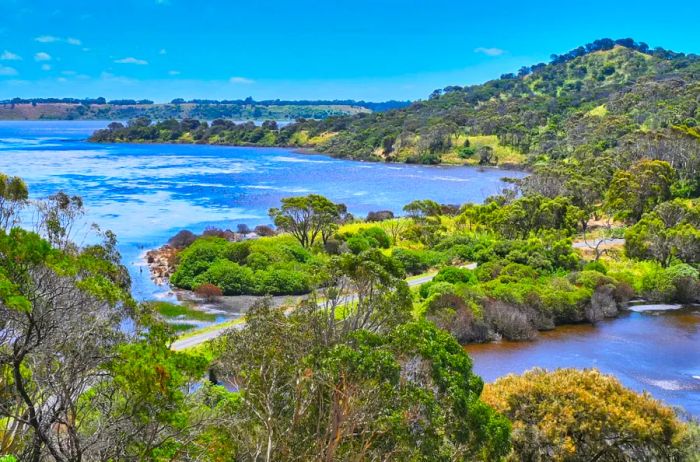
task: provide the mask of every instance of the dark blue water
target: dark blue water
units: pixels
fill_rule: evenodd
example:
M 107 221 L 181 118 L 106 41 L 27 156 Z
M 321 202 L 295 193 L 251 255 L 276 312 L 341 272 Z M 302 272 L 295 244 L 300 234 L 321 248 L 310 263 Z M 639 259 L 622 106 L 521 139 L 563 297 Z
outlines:
M 134 296 L 139 299 L 150 299 L 164 291 L 150 282 L 141 257 L 144 250 L 160 246 L 179 229 L 187 228 L 198 232 L 209 226 L 233 228 L 241 222 L 251 226 L 270 223 L 266 210 L 279 205 L 280 198 L 311 193 L 323 194 L 336 202 L 345 203 L 352 213 L 362 217 L 369 211 L 387 209 L 399 213 L 405 204 L 416 199 L 431 199 L 443 203 L 479 202 L 503 188 L 502 176 L 522 176 L 522 173 L 459 167 L 439 167 L 355 162 L 299 153 L 281 148 L 247 148 L 189 145 L 114 145 L 92 144 L 84 141 L 94 130 L 105 127 L 108 122 L 90 121 L 49 121 L 43 122 L 0 122 L 0 172 L 23 177 L 29 185 L 32 198 L 44 197 L 59 190 L 83 196 L 87 210 L 86 223 L 96 222 L 104 229 L 111 229 L 117 234 L 124 259 L 132 274 Z M 82 230 L 85 236 L 89 235 L 87 226 Z

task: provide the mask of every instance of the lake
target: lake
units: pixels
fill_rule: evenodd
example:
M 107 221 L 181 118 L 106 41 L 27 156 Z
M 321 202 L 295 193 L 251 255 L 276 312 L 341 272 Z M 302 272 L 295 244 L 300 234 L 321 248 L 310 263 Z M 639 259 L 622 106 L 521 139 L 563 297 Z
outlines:
M 278 206 L 282 197 L 317 193 L 348 206 L 350 212 L 362 217 L 370 211 L 389 210 L 399 214 L 404 205 L 416 199 L 432 199 L 441 203 L 481 202 L 505 186 L 500 178 L 523 176 L 520 172 L 465 167 L 370 163 L 334 159 L 326 156 L 305 154 L 282 148 L 254 148 L 194 145 L 118 144 L 94 144 L 83 141 L 94 131 L 108 125 L 103 121 L 59 121 L 17 122 L 0 122 L 0 172 L 21 176 L 28 184 L 32 198 L 44 197 L 60 190 L 83 197 L 87 211 L 86 223 L 97 223 L 104 229 L 111 229 L 119 237 L 119 249 L 132 276 L 134 296 L 140 300 L 165 297 L 164 289 L 151 283 L 142 256 L 145 250 L 160 246 L 179 230 L 185 228 L 198 232 L 209 226 L 234 229 L 240 222 L 251 226 L 269 223 L 267 209 Z M 75 238 L 80 241 L 89 230 L 86 226 Z

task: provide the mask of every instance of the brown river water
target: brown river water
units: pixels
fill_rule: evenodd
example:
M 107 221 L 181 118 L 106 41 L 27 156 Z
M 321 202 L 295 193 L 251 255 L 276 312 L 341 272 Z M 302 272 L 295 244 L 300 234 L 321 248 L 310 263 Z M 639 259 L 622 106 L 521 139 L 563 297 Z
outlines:
M 529 342 L 502 342 L 466 345 L 465 349 L 473 359 L 474 369 L 486 382 L 491 382 L 502 376 L 512 373 L 519 374 L 536 366 L 547 369 L 566 368 L 595 368 L 615 376 L 625 385 L 637 391 L 648 391 L 651 395 L 667 404 L 681 408 L 696 418 L 700 418 L 700 306 L 694 305 L 671 311 L 625 312 L 618 318 L 606 320 L 595 325 L 573 325 L 557 327 L 554 331 L 541 332 L 536 340 Z

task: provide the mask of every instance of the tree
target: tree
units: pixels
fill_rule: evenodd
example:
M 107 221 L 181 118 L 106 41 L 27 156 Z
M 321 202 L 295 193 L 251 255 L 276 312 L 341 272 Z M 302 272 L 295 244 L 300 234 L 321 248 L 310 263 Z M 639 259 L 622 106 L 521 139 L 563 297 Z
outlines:
M 404 279 L 405 273 L 400 265 L 395 259 L 386 256 L 376 249 L 371 249 L 357 255 L 347 254 L 334 258 L 328 263 L 326 271 L 328 279 L 318 293 L 312 295 L 305 304 L 305 309 L 318 313 L 319 317 L 325 318 L 323 330 L 326 342 L 330 343 L 339 336 L 345 335 L 351 331 L 362 329 L 375 332 L 387 330 L 409 319 L 412 305 L 410 292 Z
M 192 232 L 188 230 L 182 230 L 168 240 L 168 244 L 173 247 L 179 249 L 186 248 L 197 240 L 197 236 Z
M 237 227 L 237 232 L 240 234 L 244 235 L 244 236 L 249 234 L 253 232 L 247 224 L 238 224 Z
M 215 285 L 209 283 L 205 283 L 196 287 L 194 291 L 197 295 L 203 298 L 208 302 L 212 302 L 216 300 L 223 295 L 222 290 Z
M 680 199 L 676 200 L 659 204 L 652 212 L 647 214 L 637 223 L 628 229 L 625 235 L 625 251 L 628 257 L 639 259 L 654 259 L 658 261 L 664 266 L 669 266 L 674 258 L 683 262 L 693 264 L 700 262 L 700 214 L 696 206 L 690 206 Z
M 36 225 L 37 231 L 47 239 L 51 245 L 60 248 L 64 248 L 71 244 L 72 233 L 73 227 L 84 214 L 83 202 L 80 196 L 70 196 L 61 190 L 44 200 L 38 201 L 36 208 L 38 217 Z
M 632 165 L 629 170 L 617 170 L 614 174 L 605 198 L 605 208 L 617 218 L 623 220 L 634 223 L 640 219 L 644 213 L 651 211 L 655 206 L 671 198 L 671 186 L 675 180 L 676 174 L 672 167 L 667 162 L 656 160 L 642 160 Z
M 541 369 L 535 369 L 520 376 L 508 375 L 485 387 L 483 399 L 513 422 L 513 451 L 508 460 L 590 461 L 595 460 L 627 461 L 648 460 L 676 460 L 683 448 L 684 429 L 672 410 L 645 394 L 639 395 L 621 385 L 614 377 L 604 375 L 595 370 L 560 369 L 550 373 Z
M 221 355 L 216 372 L 234 383 L 241 395 L 240 406 L 230 417 L 227 428 L 239 451 L 238 457 L 245 460 L 335 460 L 497 460 L 509 450 L 508 423 L 479 400 L 482 383 L 471 371 L 471 362 L 462 348 L 450 335 L 426 322 L 403 324 L 384 333 L 373 333 L 362 329 L 352 331 L 328 344 L 316 318 L 318 312 L 296 311 L 289 316 L 263 303 L 250 309 L 247 327 L 238 331 L 231 329 L 216 347 Z
M 312 194 L 307 196 L 283 198 L 281 208 L 273 208 L 269 210 L 269 215 L 273 219 L 275 226 L 292 234 L 300 243 L 304 247 L 308 248 L 313 246 L 319 236 L 329 236 L 329 231 L 335 228 L 340 217 L 340 207 L 321 195 Z
M 17 224 L 21 210 L 26 206 L 28 198 L 28 189 L 24 181 L 18 177 L 10 177 L 0 173 L 0 229 L 8 230 L 11 227 Z
M 192 421 L 183 417 L 187 412 L 183 390 L 203 374 L 205 361 L 196 357 L 183 357 L 170 351 L 167 330 L 138 307 L 128 293 L 129 281 L 126 271 L 120 264 L 114 235 L 107 230 L 104 243 L 81 247 L 65 240 L 75 215 L 65 212 L 76 202 L 68 196 L 55 195 L 48 202 L 57 216 L 49 214 L 51 236 L 60 236 L 51 242 L 34 233 L 18 227 L 0 231 L 0 396 L 1 452 L 14 454 L 22 461 L 80 462 L 84 460 L 146 460 L 165 449 L 181 448 L 196 434 L 190 432 Z M 133 332 L 128 334 L 123 328 L 125 321 L 131 321 Z
M 276 235 L 276 232 L 271 227 L 264 225 L 259 225 L 254 228 L 254 232 L 258 235 L 264 237 L 269 236 L 267 237 Z
M 479 155 L 479 165 L 489 165 L 492 163 L 493 155 L 493 148 L 489 146 L 482 146 L 478 148 L 477 152 Z

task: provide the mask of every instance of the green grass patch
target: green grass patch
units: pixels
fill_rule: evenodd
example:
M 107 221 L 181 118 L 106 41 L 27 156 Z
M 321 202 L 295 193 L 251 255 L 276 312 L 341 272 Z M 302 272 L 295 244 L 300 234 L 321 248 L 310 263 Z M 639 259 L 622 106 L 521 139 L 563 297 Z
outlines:
M 215 321 L 216 315 L 204 312 L 185 305 L 181 305 L 165 302 L 151 302 L 151 306 L 161 315 L 167 318 L 174 318 L 183 317 L 189 319 L 200 321 L 211 322 Z

